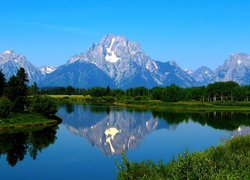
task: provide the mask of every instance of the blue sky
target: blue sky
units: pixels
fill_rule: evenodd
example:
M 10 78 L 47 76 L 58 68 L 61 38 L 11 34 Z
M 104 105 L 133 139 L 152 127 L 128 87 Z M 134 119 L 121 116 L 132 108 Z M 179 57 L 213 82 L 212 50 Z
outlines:
M 99 42 L 102 37 L 109 33 L 126 36 L 130 40 L 135 41 L 140 43 L 144 51 L 154 59 L 160 61 L 165 61 L 174 60 L 182 67 L 187 67 L 193 69 L 197 68 L 203 64 L 213 69 L 222 64 L 227 57 L 232 53 L 241 52 L 250 53 L 250 0 L 111 0 L 20 0 L 1 0 L 0 7 L 0 51 L 11 49 L 23 54 L 36 66 L 40 66 L 45 64 L 52 65 L 62 65 L 73 55 L 86 51 L 91 44 Z

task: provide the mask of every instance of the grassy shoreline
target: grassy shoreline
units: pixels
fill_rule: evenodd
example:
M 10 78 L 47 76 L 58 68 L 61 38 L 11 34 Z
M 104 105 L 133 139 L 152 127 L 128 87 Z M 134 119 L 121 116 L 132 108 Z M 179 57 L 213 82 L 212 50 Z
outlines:
M 2 133 L 10 130 L 25 129 L 29 129 L 43 127 L 47 127 L 56 125 L 60 123 L 61 122 L 60 118 L 56 117 L 55 117 L 52 119 L 47 118 L 39 114 L 23 113 L 25 114 L 15 114 L 8 118 L 0 118 L 0 133 Z
M 48 95 L 51 97 L 56 100 L 59 104 L 67 103 L 82 104 L 107 105 L 111 105 L 123 107 L 128 107 L 132 108 L 145 109 L 145 108 L 153 110 L 159 110 L 166 111 L 164 110 L 179 111 L 179 110 L 186 111 L 240 111 L 250 112 L 250 102 L 224 102 L 226 101 L 218 102 L 211 102 L 191 101 L 169 102 L 164 102 L 157 100 L 146 100 L 122 99 L 110 97 L 103 97 L 93 98 L 89 96 L 75 95 L 70 96 L 66 95 Z
M 118 179 L 174 179 L 250 179 L 250 135 L 239 137 L 235 137 L 224 144 L 214 147 L 209 148 L 203 152 L 186 153 L 182 155 L 179 155 L 178 159 L 165 164 L 161 162 L 157 163 L 153 163 L 152 161 L 135 162 L 131 162 L 124 156 L 122 164 L 118 164 L 118 171 L 119 169 Z
M 197 105 L 188 104 L 187 105 L 185 101 L 184 104 L 172 103 L 161 105 L 151 105 L 142 103 L 140 104 L 128 104 L 119 102 L 115 102 L 114 105 L 124 107 L 136 108 L 141 109 L 146 109 L 162 111 L 191 111 L 195 112 L 214 111 L 241 111 L 250 112 L 250 107 L 238 106 L 202 106 L 202 103 L 201 106 Z

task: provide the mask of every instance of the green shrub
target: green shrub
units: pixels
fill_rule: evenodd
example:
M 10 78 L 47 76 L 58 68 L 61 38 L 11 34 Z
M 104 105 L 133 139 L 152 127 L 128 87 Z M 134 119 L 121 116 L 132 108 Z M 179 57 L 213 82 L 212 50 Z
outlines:
M 204 152 L 186 153 L 178 157 L 178 160 L 174 160 L 167 164 L 159 163 L 157 164 L 150 161 L 146 161 L 138 163 L 128 161 L 124 155 L 122 164 L 118 164 L 119 173 L 118 175 L 118 179 L 250 179 L 250 135 L 247 136 L 235 138 L 229 141 L 225 144 L 217 147 L 212 147 Z
M 32 101 L 31 104 L 31 112 L 39 113 L 47 117 L 51 117 L 56 115 L 55 114 L 57 111 L 57 106 L 54 100 L 50 98 L 47 96 L 35 96 Z
M 9 99 L 3 97 L 1 98 L 0 99 L 0 117 L 5 118 L 9 117 L 9 116 L 11 112 L 11 103 Z
M 135 95 L 134 100 L 142 100 L 147 99 L 145 97 L 141 96 L 136 96 Z
M 250 106 L 250 102 L 242 101 L 243 102 L 235 101 L 216 101 L 218 102 L 213 102 L 213 105 L 224 106 L 242 106 L 249 107 Z
M 103 98 L 102 96 L 102 101 L 106 103 L 111 103 L 115 102 L 115 98 L 110 96 L 104 96 Z

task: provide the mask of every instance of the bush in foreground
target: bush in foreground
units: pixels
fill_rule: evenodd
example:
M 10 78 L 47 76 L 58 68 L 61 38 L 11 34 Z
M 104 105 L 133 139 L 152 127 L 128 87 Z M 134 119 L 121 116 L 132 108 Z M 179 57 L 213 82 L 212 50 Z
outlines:
M 227 142 L 223 145 L 216 147 L 212 147 L 204 152 L 186 153 L 184 155 L 180 155 L 177 160 L 175 160 L 167 164 L 160 162 L 156 164 L 150 161 L 137 163 L 133 162 L 129 162 L 127 158 L 123 156 L 123 163 L 120 165 L 118 165 L 119 170 L 118 179 L 250 179 L 250 135 L 243 137 L 237 137 Z

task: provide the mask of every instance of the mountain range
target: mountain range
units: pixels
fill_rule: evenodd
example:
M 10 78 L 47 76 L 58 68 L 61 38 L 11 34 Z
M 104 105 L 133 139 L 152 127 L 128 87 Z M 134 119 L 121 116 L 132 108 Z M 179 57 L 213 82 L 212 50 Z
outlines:
M 81 88 L 88 88 L 96 86 L 119 88 L 125 89 L 130 87 L 143 86 L 150 88 L 157 86 L 165 86 L 173 84 L 183 87 L 201 86 L 218 81 L 234 81 L 240 84 L 250 84 L 250 55 L 242 53 L 234 54 L 230 55 L 228 59 L 220 66 L 213 71 L 207 67 L 203 66 L 194 71 L 181 68 L 175 61 L 162 62 L 153 59 L 144 52 L 138 43 L 130 41 L 124 37 L 108 34 L 97 44 L 93 44 L 87 51 L 71 57 L 65 64 L 58 67 L 49 66 L 45 66 L 38 68 L 31 64 L 24 55 L 17 54 L 12 50 L 8 50 L 0 54 L 0 68 L 8 80 L 13 75 L 14 75 L 20 67 L 24 67 L 28 75 L 30 83 L 37 82 L 40 87 L 56 87 L 71 86 Z

